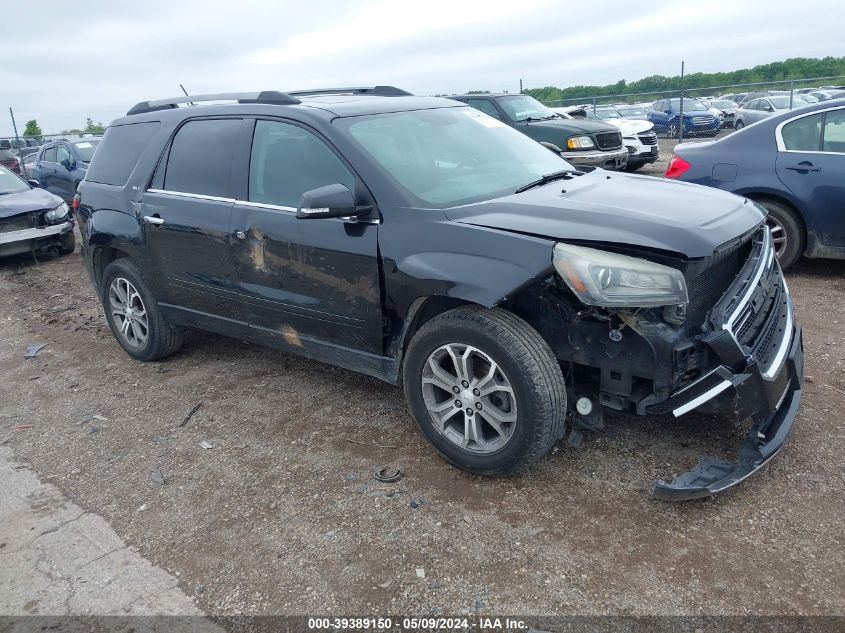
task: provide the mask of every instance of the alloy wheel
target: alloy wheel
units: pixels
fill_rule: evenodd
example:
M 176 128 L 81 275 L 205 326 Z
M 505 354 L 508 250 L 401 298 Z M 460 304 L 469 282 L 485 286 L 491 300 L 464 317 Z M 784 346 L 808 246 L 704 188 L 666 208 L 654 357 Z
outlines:
M 129 345 L 140 348 L 144 346 L 148 340 L 149 330 L 147 313 L 140 295 L 134 285 L 128 280 L 118 276 L 111 282 L 108 295 L 112 318 L 120 334 Z
M 667 137 L 670 138 L 676 138 L 678 135 L 678 127 L 676 124 L 672 123 L 667 128 Z
M 785 226 L 770 214 L 767 218 L 766 223 L 770 230 L 773 244 L 775 250 L 775 254 L 779 259 L 785 251 L 788 245 L 788 235 Z
M 422 372 L 422 389 L 424 402 L 436 430 L 460 448 L 476 454 L 489 454 L 501 449 L 512 439 L 517 419 L 517 404 L 515 394 L 510 382 L 498 364 L 487 354 L 477 348 L 465 344 L 451 343 L 438 348 L 428 358 Z

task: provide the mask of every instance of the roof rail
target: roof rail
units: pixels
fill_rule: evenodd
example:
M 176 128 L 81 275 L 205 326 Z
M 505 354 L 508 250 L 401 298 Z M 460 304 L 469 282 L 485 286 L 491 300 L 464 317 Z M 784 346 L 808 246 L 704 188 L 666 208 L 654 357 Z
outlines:
M 380 86 L 364 87 L 326 88 L 307 90 L 289 91 L 287 95 L 305 96 L 314 95 L 337 94 L 352 94 L 382 96 L 412 96 L 412 93 L 406 91 L 396 87 L 387 85 L 378 85 Z
M 236 101 L 240 103 L 254 103 L 278 105 L 294 105 L 301 102 L 287 93 L 276 91 L 263 91 L 261 92 L 223 93 L 196 95 L 185 95 L 177 97 L 137 103 L 127 112 L 127 116 L 137 114 L 175 108 L 180 104 L 184 104 L 214 101 Z

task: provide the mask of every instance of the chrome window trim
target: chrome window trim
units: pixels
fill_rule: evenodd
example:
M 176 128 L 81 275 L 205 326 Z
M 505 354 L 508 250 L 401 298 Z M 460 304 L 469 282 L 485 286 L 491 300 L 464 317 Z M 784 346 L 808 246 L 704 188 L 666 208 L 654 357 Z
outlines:
M 276 210 L 295 213 L 297 209 L 293 207 L 264 203 L 255 202 L 239 199 L 235 199 L 235 204 L 239 205 L 272 210 Z
M 838 105 L 827 108 L 802 113 L 783 121 L 776 126 L 775 131 L 775 137 L 777 148 L 779 152 L 794 153 L 823 154 L 838 154 L 835 152 L 829 152 L 818 150 L 802 151 L 804 150 L 790 150 L 786 149 L 782 134 L 782 130 L 785 125 L 802 118 L 841 109 L 845 109 L 844 105 Z
M 170 195 L 177 197 L 201 200 L 232 203 L 236 202 L 234 198 L 215 196 L 185 192 L 149 188 L 151 189 L 145 190 L 149 193 L 163 194 Z

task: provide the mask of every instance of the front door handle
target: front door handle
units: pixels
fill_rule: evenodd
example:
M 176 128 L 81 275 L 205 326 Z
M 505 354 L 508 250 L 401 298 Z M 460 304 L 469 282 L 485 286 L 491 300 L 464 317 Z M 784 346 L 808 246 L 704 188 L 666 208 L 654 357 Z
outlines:
M 144 216 L 144 220 L 147 224 L 156 225 L 163 225 L 166 221 L 157 214 L 155 214 L 151 216 Z
M 803 161 L 795 165 L 790 165 L 785 167 L 786 169 L 796 171 L 800 173 L 818 172 L 822 171 L 820 167 L 816 167 L 809 161 Z

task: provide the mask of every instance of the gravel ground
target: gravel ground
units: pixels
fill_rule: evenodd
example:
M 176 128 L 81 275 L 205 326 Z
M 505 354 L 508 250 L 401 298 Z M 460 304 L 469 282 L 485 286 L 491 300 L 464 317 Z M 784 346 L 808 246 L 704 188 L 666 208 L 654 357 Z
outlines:
M 647 496 L 650 482 L 688 469 L 702 453 L 726 455 L 739 445 L 742 435 L 726 420 L 692 416 L 679 420 L 610 418 L 606 432 L 589 436 L 579 450 L 561 443 L 545 461 L 518 479 L 491 480 L 470 476 L 447 465 L 427 446 L 406 409 L 401 390 L 354 373 L 214 335 L 193 332 L 180 352 L 164 362 L 144 364 L 131 360 L 113 340 L 77 253 L 37 265 L 24 258 L 0 261 L 0 442 L 12 446 L 16 457 L 87 510 L 104 516 L 124 541 L 180 579 L 180 587 L 210 614 L 715 614 L 845 614 L 845 569 L 843 551 L 845 420 L 845 262 L 804 261 L 788 277 L 805 331 L 808 384 L 792 437 L 785 450 L 759 474 L 723 496 L 699 502 L 666 505 Z M 378 484 L 371 474 L 381 464 L 401 465 L 406 475 L 396 484 Z M 28 343 L 48 343 L 35 359 L 23 360 Z

